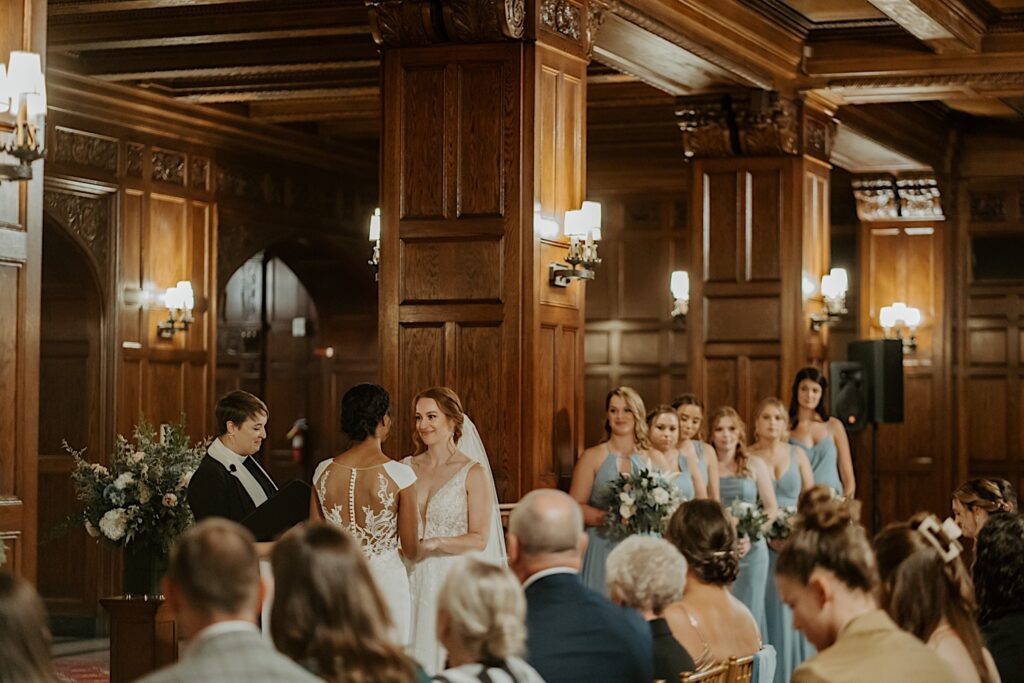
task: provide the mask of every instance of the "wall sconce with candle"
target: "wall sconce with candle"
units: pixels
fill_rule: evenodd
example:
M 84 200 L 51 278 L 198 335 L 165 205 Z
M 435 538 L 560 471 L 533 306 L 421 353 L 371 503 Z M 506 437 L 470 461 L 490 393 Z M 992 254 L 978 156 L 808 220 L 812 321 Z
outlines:
M 0 180 L 28 180 L 32 178 L 31 163 L 44 156 L 45 117 L 47 106 L 45 83 L 39 54 L 14 50 L 10 56 L 9 69 L 0 64 L 0 114 L 14 119 L 14 128 L 11 140 L 4 143 L 0 150 L 19 159 L 19 164 L 0 164 Z
M 597 250 L 601 235 L 602 210 L 599 202 L 585 201 L 579 210 L 570 210 L 565 213 L 564 234 L 570 238 L 569 250 L 564 263 L 552 263 L 549 267 L 549 280 L 552 286 L 566 287 L 574 280 L 592 280 L 595 275 L 594 268 L 601 263 Z
M 824 307 L 824 312 L 814 313 L 810 316 L 812 330 L 819 331 L 824 325 L 838 322 L 842 316 L 848 313 L 846 306 L 846 299 L 849 284 L 846 270 L 842 268 L 832 268 L 828 274 L 821 276 L 820 299 Z
M 670 288 L 674 301 L 672 312 L 673 318 L 681 318 L 687 315 L 690 295 L 690 284 L 688 272 L 684 271 L 675 271 L 671 273 L 670 284 Z
M 370 219 L 369 230 L 369 241 L 373 243 L 372 257 L 368 262 L 374 269 L 375 282 L 379 279 L 380 248 L 381 228 L 381 211 L 379 207 L 374 210 Z
M 879 323 L 883 328 L 886 339 L 898 339 L 902 341 L 904 353 L 908 354 L 913 352 L 917 346 L 915 333 L 922 320 L 922 315 L 920 309 L 906 306 L 905 302 L 895 302 L 889 306 L 883 307 L 879 313 Z
M 167 289 L 162 298 L 168 312 L 168 318 L 157 323 L 157 335 L 163 339 L 171 339 L 177 332 L 186 332 L 190 327 L 194 319 L 193 312 L 195 305 L 194 292 L 190 281 L 179 281 L 176 286 Z

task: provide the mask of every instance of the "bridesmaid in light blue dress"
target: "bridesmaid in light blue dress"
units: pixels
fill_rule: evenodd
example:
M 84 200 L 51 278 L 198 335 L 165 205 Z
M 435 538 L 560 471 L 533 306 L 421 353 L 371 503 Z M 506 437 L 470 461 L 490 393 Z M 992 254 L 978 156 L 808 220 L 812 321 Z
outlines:
M 854 472 L 848 439 L 841 421 L 828 416 L 826 394 L 829 382 L 820 371 L 812 367 L 805 367 L 798 372 L 794 379 L 789 409 L 790 425 L 790 442 L 802 448 L 811 464 L 815 483 L 830 487 L 838 494 L 853 498 L 856 489 Z
M 776 499 L 769 469 L 765 462 L 756 456 L 750 456 L 745 452 L 746 426 L 733 408 L 725 407 L 717 410 L 710 420 L 711 437 L 719 465 L 722 503 L 727 509 L 736 501 L 755 505 L 759 503 L 771 518 L 777 513 Z M 740 544 L 749 548 L 740 561 L 739 575 L 731 589 L 734 596 L 746 605 L 751 612 L 762 634 L 766 633 L 765 616 L 765 593 L 768 577 L 768 549 L 764 537 L 752 542 L 747 538 Z
M 801 493 L 813 487 L 814 483 L 810 462 L 801 449 L 787 442 L 788 415 L 784 404 L 777 398 L 763 399 L 756 411 L 754 421 L 755 443 L 751 448 L 751 454 L 763 458 L 772 473 L 778 505 L 782 508 L 796 506 Z M 769 546 L 769 571 L 766 588 L 765 609 L 766 629 L 765 640 L 776 649 L 777 661 L 774 678 L 774 683 L 788 683 L 796 667 L 817 652 L 800 631 L 794 629 L 792 612 L 779 595 L 774 578 L 778 553 L 783 541 L 770 541 Z
M 695 456 L 707 489 L 708 497 L 721 502 L 718 466 L 712 446 L 702 441 L 702 429 L 705 418 L 703 403 L 692 392 L 678 396 L 671 404 L 676 411 L 679 418 L 679 440 L 676 447 L 691 463 L 690 457 Z
M 584 451 L 574 468 L 570 494 L 581 506 L 589 542 L 583 559 L 581 579 L 591 589 L 607 594 L 605 563 L 608 555 L 621 539 L 609 533 L 605 526 L 606 513 L 612 501 L 609 484 L 622 473 L 635 473 L 651 465 L 647 452 L 649 446 L 643 401 L 634 389 L 627 387 L 620 387 L 610 391 L 606 398 L 605 441 Z
M 647 414 L 648 435 L 651 446 L 650 453 L 652 464 L 671 478 L 678 492 L 681 501 L 688 501 L 697 498 L 707 498 L 707 492 L 699 461 L 694 452 L 688 456 L 676 448 L 679 430 L 679 418 L 675 409 L 667 405 L 659 405 Z

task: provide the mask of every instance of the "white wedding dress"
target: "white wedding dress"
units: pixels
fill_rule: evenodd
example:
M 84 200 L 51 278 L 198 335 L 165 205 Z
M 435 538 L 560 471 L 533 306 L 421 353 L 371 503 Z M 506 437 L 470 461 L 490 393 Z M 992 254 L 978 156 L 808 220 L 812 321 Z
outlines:
M 409 579 L 401 553 L 398 532 L 398 492 L 415 483 L 416 477 L 409 465 L 396 462 L 390 462 L 366 468 L 352 468 L 328 459 L 320 464 L 314 473 L 313 482 L 325 520 L 345 530 L 359 543 L 368 562 L 371 574 L 390 611 L 395 641 L 405 646 L 410 643 L 411 604 Z
M 472 466 L 479 463 L 484 469 L 493 500 L 492 518 L 486 549 L 477 556 L 503 566 L 508 564 L 497 496 L 487 455 L 474 424 L 466 417 L 458 449 L 472 459 L 437 490 L 427 503 L 426 510 L 419 516 L 419 538 L 452 537 L 468 534 L 468 504 L 466 488 L 466 479 Z M 456 555 L 442 555 L 425 558 L 410 567 L 410 587 L 412 595 L 412 655 L 430 676 L 436 675 L 445 669 L 447 652 L 438 641 L 436 632 L 438 595 L 449 570 L 460 556 Z M 408 456 L 401 463 L 408 465 L 413 459 Z

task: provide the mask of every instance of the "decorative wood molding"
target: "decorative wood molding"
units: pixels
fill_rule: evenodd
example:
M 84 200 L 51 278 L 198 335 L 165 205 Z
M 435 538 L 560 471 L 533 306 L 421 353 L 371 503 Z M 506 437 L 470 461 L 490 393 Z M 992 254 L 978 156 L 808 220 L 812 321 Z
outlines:
M 126 175 L 133 178 L 142 178 L 143 174 L 143 159 L 145 148 L 143 144 L 129 142 L 126 146 Z
M 153 149 L 151 159 L 151 180 L 182 186 L 185 184 L 185 174 L 186 158 L 184 154 L 166 150 Z
M 104 273 L 108 260 L 110 239 L 109 234 L 111 212 L 109 198 L 105 196 L 92 196 L 46 188 L 43 195 L 45 208 L 49 215 L 91 251 Z M 105 280 L 100 283 L 105 287 Z
M 191 156 L 189 162 L 189 184 L 192 189 L 203 191 L 209 191 L 210 171 L 210 162 L 208 158 L 197 156 Z
M 450 42 L 465 43 L 479 43 L 521 39 L 524 35 L 526 12 L 526 0 L 395 0 L 367 0 L 371 31 L 376 42 L 387 47 L 409 47 Z M 580 24 L 577 20 L 578 33 Z
M 725 157 L 734 156 L 734 152 L 726 99 L 721 97 L 705 98 L 688 98 L 684 106 L 677 109 L 678 124 L 682 134 L 684 155 L 688 158 L 697 157 Z
M 233 273 L 257 252 L 272 242 L 272 230 L 267 226 L 260 224 L 251 224 L 222 219 L 217 227 L 217 272 L 218 282 L 226 283 Z
M 918 87 L 965 86 L 1008 87 L 1024 86 L 1024 72 L 993 72 L 989 73 L 963 73 L 929 74 L 897 76 L 886 75 L 875 77 L 868 76 L 833 79 L 828 82 L 828 88 L 835 91 L 867 89 L 888 89 Z
M 753 92 L 748 98 L 733 98 L 732 105 L 735 115 L 740 149 L 744 155 L 754 156 L 796 155 L 800 153 L 800 124 L 797 103 L 787 98 L 781 97 L 776 93 Z
M 853 190 L 856 201 L 858 217 L 862 222 L 904 220 L 944 220 L 944 215 L 939 186 L 936 178 L 929 174 L 913 174 L 897 177 L 890 175 L 876 175 L 855 177 L 852 182 Z
M 1007 220 L 1006 194 L 997 192 L 970 192 L 970 212 L 971 220 L 981 222 L 1001 222 Z
M 88 167 L 114 174 L 118 171 L 118 140 L 82 131 L 56 126 L 53 132 L 48 158 L 52 162 L 73 164 L 79 166 Z
M 588 17 L 586 22 L 583 18 L 582 6 L 570 0 L 540 0 L 539 19 L 540 26 L 544 29 L 562 36 L 572 41 L 582 44 L 586 39 Z

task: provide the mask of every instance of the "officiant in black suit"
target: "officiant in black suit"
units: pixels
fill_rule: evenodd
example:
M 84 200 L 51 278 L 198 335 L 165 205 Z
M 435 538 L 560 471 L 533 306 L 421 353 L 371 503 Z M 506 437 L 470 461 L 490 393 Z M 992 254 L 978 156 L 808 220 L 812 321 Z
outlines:
M 214 516 L 240 522 L 277 492 L 278 488 L 254 457 L 267 437 L 266 430 L 269 412 L 265 403 L 250 393 L 239 390 L 228 393 L 218 401 L 215 412 L 220 435 L 212 441 L 205 456 L 192 477 L 188 487 L 188 502 L 197 521 Z

